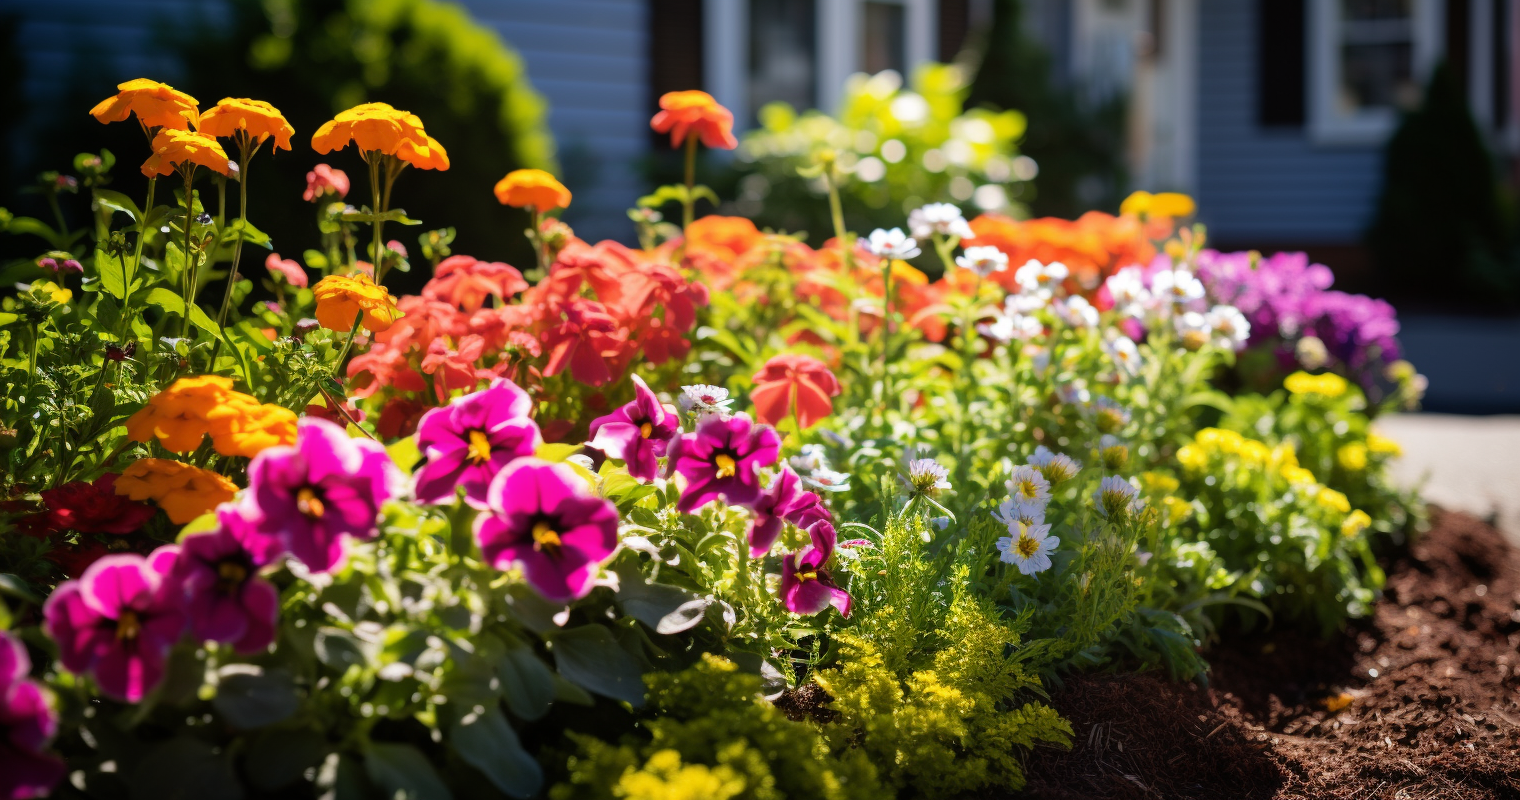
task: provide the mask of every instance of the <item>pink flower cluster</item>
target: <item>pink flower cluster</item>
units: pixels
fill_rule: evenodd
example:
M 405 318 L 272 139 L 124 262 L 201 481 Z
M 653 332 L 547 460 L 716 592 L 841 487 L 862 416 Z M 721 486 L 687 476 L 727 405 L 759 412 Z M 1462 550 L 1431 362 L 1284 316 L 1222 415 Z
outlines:
M 64 762 L 45 750 L 57 732 L 58 718 L 40 684 L 30 678 L 31 664 L 25 645 L 7 633 L 0 631 L 0 798 L 15 800 L 47 796 L 67 771 Z

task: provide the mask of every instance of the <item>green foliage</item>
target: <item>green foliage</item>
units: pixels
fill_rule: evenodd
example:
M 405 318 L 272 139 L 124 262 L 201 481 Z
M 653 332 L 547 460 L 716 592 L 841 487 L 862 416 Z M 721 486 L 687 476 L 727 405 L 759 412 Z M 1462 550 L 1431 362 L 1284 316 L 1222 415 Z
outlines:
M 874 765 L 861 750 L 845 747 L 834 753 L 815 723 L 791 720 L 760 696 L 761 679 L 741 671 L 732 662 L 710 655 L 683 672 L 648 674 L 650 715 L 639 723 L 647 738 L 627 737 L 618 745 L 583 736 L 572 736 L 579 750 L 569 759 L 569 779 L 550 790 L 554 800 L 743 798 L 747 800 L 779 800 L 796 797 L 873 800 L 883 796 Z

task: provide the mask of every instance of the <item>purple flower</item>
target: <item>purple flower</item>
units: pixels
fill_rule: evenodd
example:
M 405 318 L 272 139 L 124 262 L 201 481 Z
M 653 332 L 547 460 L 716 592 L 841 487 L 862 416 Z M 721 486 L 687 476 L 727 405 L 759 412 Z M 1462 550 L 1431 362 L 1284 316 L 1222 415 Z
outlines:
M 757 468 L 774 464 L 779 457 L 781 438 L 772 427 L 754 424 L 746 414 L 736 414 L 727 419 L 710 418 L 702 422 L 694 433 L 682 435 L 672 442 L 668 469 L 682 475 L 688 483 L 678 503 L 678 510 L 689 513 L 711 501 L 721 498 L 731 504 L 749 506 L 761 496 Z
M 381 445 L 368 439 L 351 439 L 341 427 L 325 420 L 305 416 L 300 420 L 295 444 L 269 447 L 254 458 L 248 469 L 249 487 L 238 507 L 245 524 L 235 526 L 232 530 L 257 563 L 267 563 L 287 551 L 313 572 L 329 572 L 344 559 L 345 537 L 374 538 L 381 504 L 398 494 L 404 478 Z
M 160 684 L 168 654 L 186 628 L 183 597 L 176 591 L 165 589 L 165 577 L 176 560 L 173 546 L 159 549 L 147 559 L 135 554 L 108 555 L 93 563 L 78 580 L 63 582 L 44 603 L 45 630 L 58 644 L 61 664 L 73 673 L 91 673 L 104 695 L 136 703 Z
M 422 417 L 417 429 L 416 442 L 428 461 L 416 473 L 415 497 L 419 502 L 436 504 L 454 500 L 457 487 L 464 489 L 466 501 L 483 508 L 491 481 L 507 465 L 519 458 L 532 455 L 541 441 L 538 426 L 529 416 L 534 403 L 527 393 L 509 380 L 499 378 L 489 388 L 456 398 L 449 405 L 431 410 Z
M 817 614 L 831 604 L 845 617 L 849 616 L 853 602 L 851 596 L 837 585 L 826 567 L 834 551 L 837 539 L 833 525 L 823 520 L 814 524 L 808 529 L 812 543 L 797 553 L 784 555 L 781 585 L 781 593 L 784 604 L 789 611 L 803 615 Z
M 28 677 L 31 667 L 27 651 L 20 641 L 0 631 L 0 799 L 13 800 L 47 796 L 66 773 L 62 760 L 43 751 L 56 733 L 57 717 L 40 685 Z
M 626 463 L 630 475 L 641 480 L 653 480 L 658 474 L 658 458 L 666 454 L 668 443 L 680 430 L 678 411 L 672 406 L 662 405 L 656 396 L 637 375 L 632 375 L 635 388 L 635 399 L 608 415 L 597 418 L 590 425 L 591 445 Z
M 817 522 L 829 520 L 831 516 L 816 493 L 800 490 L 800 477 L 788 467 L 783 467 L 779 475 L 751 506 L 754 513 L 748 535 L 752 557 L 757 558 L 769 551 L 782 531 L 784 521 L 790 521 L 803 530 Z
M 256 575 L 261 565 L 233 532 L 238 526 L 247 524 L 233 506 L 222 506 L 217 513 L 221 525 L 214 531 L 189 535 L 180 542 L 178 559 L 167 580 L 182 587 L 192 634 L 198 639 L 232 644 L 238 653 L 253 654 L 265 650 L 275 639 L 279 602 L 278 591 L 270 582 Z
M 588 594 L 596 568 L 616 548 L 618 520 L 617 509 L 610 501 L 588 494 L 585 483 L 570 467 L 534 459 L 522 459 L 496 475 L 488 490 L 488 512 L 477 518 L 474 529 L 485 561 L 500 570 L 515 562 L 535 591 L 551 601 L 566 602 Z

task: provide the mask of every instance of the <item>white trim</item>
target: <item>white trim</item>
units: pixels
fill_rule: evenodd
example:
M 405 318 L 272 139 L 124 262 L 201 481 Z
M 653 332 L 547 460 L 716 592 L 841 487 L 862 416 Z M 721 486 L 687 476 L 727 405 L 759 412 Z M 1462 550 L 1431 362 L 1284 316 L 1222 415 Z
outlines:
M 735 129 L 743 130 L 749 127 L 747 85 L 748 41 L 748 0 L 705 0 L 703 34 L 704 44 L 703 61 L 705 89 L 720 103 L 732 111 L 735 116 Z
M 906 82 L 920 65 L 937 60 L 938 28 L 937 0 L 906 0 L 905 23 L 905 57 L 906 73 L 904 77 Z
M 859 53 L 860 0 L 817 0 L 816 67 L 818 108 L 830 114 L 837 112 L 845 83 L 849 76 L 858 71 Z
M 1320 144 L 1379 144 L 1390 134 L 1397 123 L 1398 112 L 1393 109 L 1369 109 L 1349 116 L 1337 110 L 1336 94 L 1339 84 L 1340 0 L 1309 0 L 1308 35 L 1309 130 L 1312 140 Z M 1442 51 L 1444 39 L 1444 2 L 1440 0 L 1413 0 L 1413 67 L 1415 79 L 1422 84 Z

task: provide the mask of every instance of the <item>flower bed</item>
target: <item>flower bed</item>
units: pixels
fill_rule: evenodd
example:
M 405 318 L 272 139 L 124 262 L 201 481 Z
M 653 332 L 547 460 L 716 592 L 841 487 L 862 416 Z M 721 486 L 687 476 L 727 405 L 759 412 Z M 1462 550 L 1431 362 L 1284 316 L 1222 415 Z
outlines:
M 146 206 L 106 188 L 109 154 L 78 160 L 93 216 L 86 230 L 4 215 L 10 233 L 41 236 L 52 250 L 15 268 L 32 282 L 4 301 L 5 467 L 0 567 L 5 796 L 108 794 L 645 797 L 931 796 L 1021 787 L 1029 748 L 1071 746 L 1074 729 L 1048 701 L 1048 686 L 1097 667 L 1199 678 L 1220 635 L 1269 625 L 1327 633 L 1371 612 L 1386 578 L 1375 557 L 1418 527 L 1424 511 L 1385 477 L 1398 446 L 1370 432 L 1372 414 L 1418 401 L 1422 379 L 1397 356 L 1391 311 L 1279 275 L 1297 262 L 1209 252 L 1186 196 L 1135 194 L 1119 215 L 1022 222 L 931 203 L 907 215 L 907 227 L 858 236 L 842 226 L 840 187 L 856 179 L 833 150 L 818 148 L 802 171 L 834 211 L 835 235 L 818 247 L 742 219 L 694 214 L 711 191 L 692 182 L 660 188 L 631 213 L 643 247 L 583 242 L 553 214 L 574 200 L 552 175 L 521 169 L 495 184 L 498 202 L 530 211 L 536 264 L 525 270 L 452 252 L 449 228 L 417 237 L 431 277 L 419 295 L 391 296 L 386 276 L 414 267 L 409 249 L 384 233 L 415 221 L 388 203 L 405 169 L 448 170 L 450 156 L 416 116 L 373 102 L 341 113 L 311 138 L 318 153 L 357 151 L 367 183 L 325 164 L 307 178 L 322 239 L 298 261 L 264 251 L 266 299 L 251 304 L 242 251 L 270 247 L 242 204 L 230 215 L 226 179 L 245 187 L 262 146 L 289 148 L 293 131 L 272 105 L 228 98 L 209 111 L 164 84 L 134 80 L 92 112 L 103 123 L 137 119 L 152 143 Z M 699 91 L 666 96 L 652 124 L 678 147 L 734 147 L 730 114 Z M 906 262 L 928 252 L 944 272 L 936 281 Z M 661 203 L 680 206 L 682 225 L 664 222 Z M 362 184 L 369 204 L 344 202 Z

